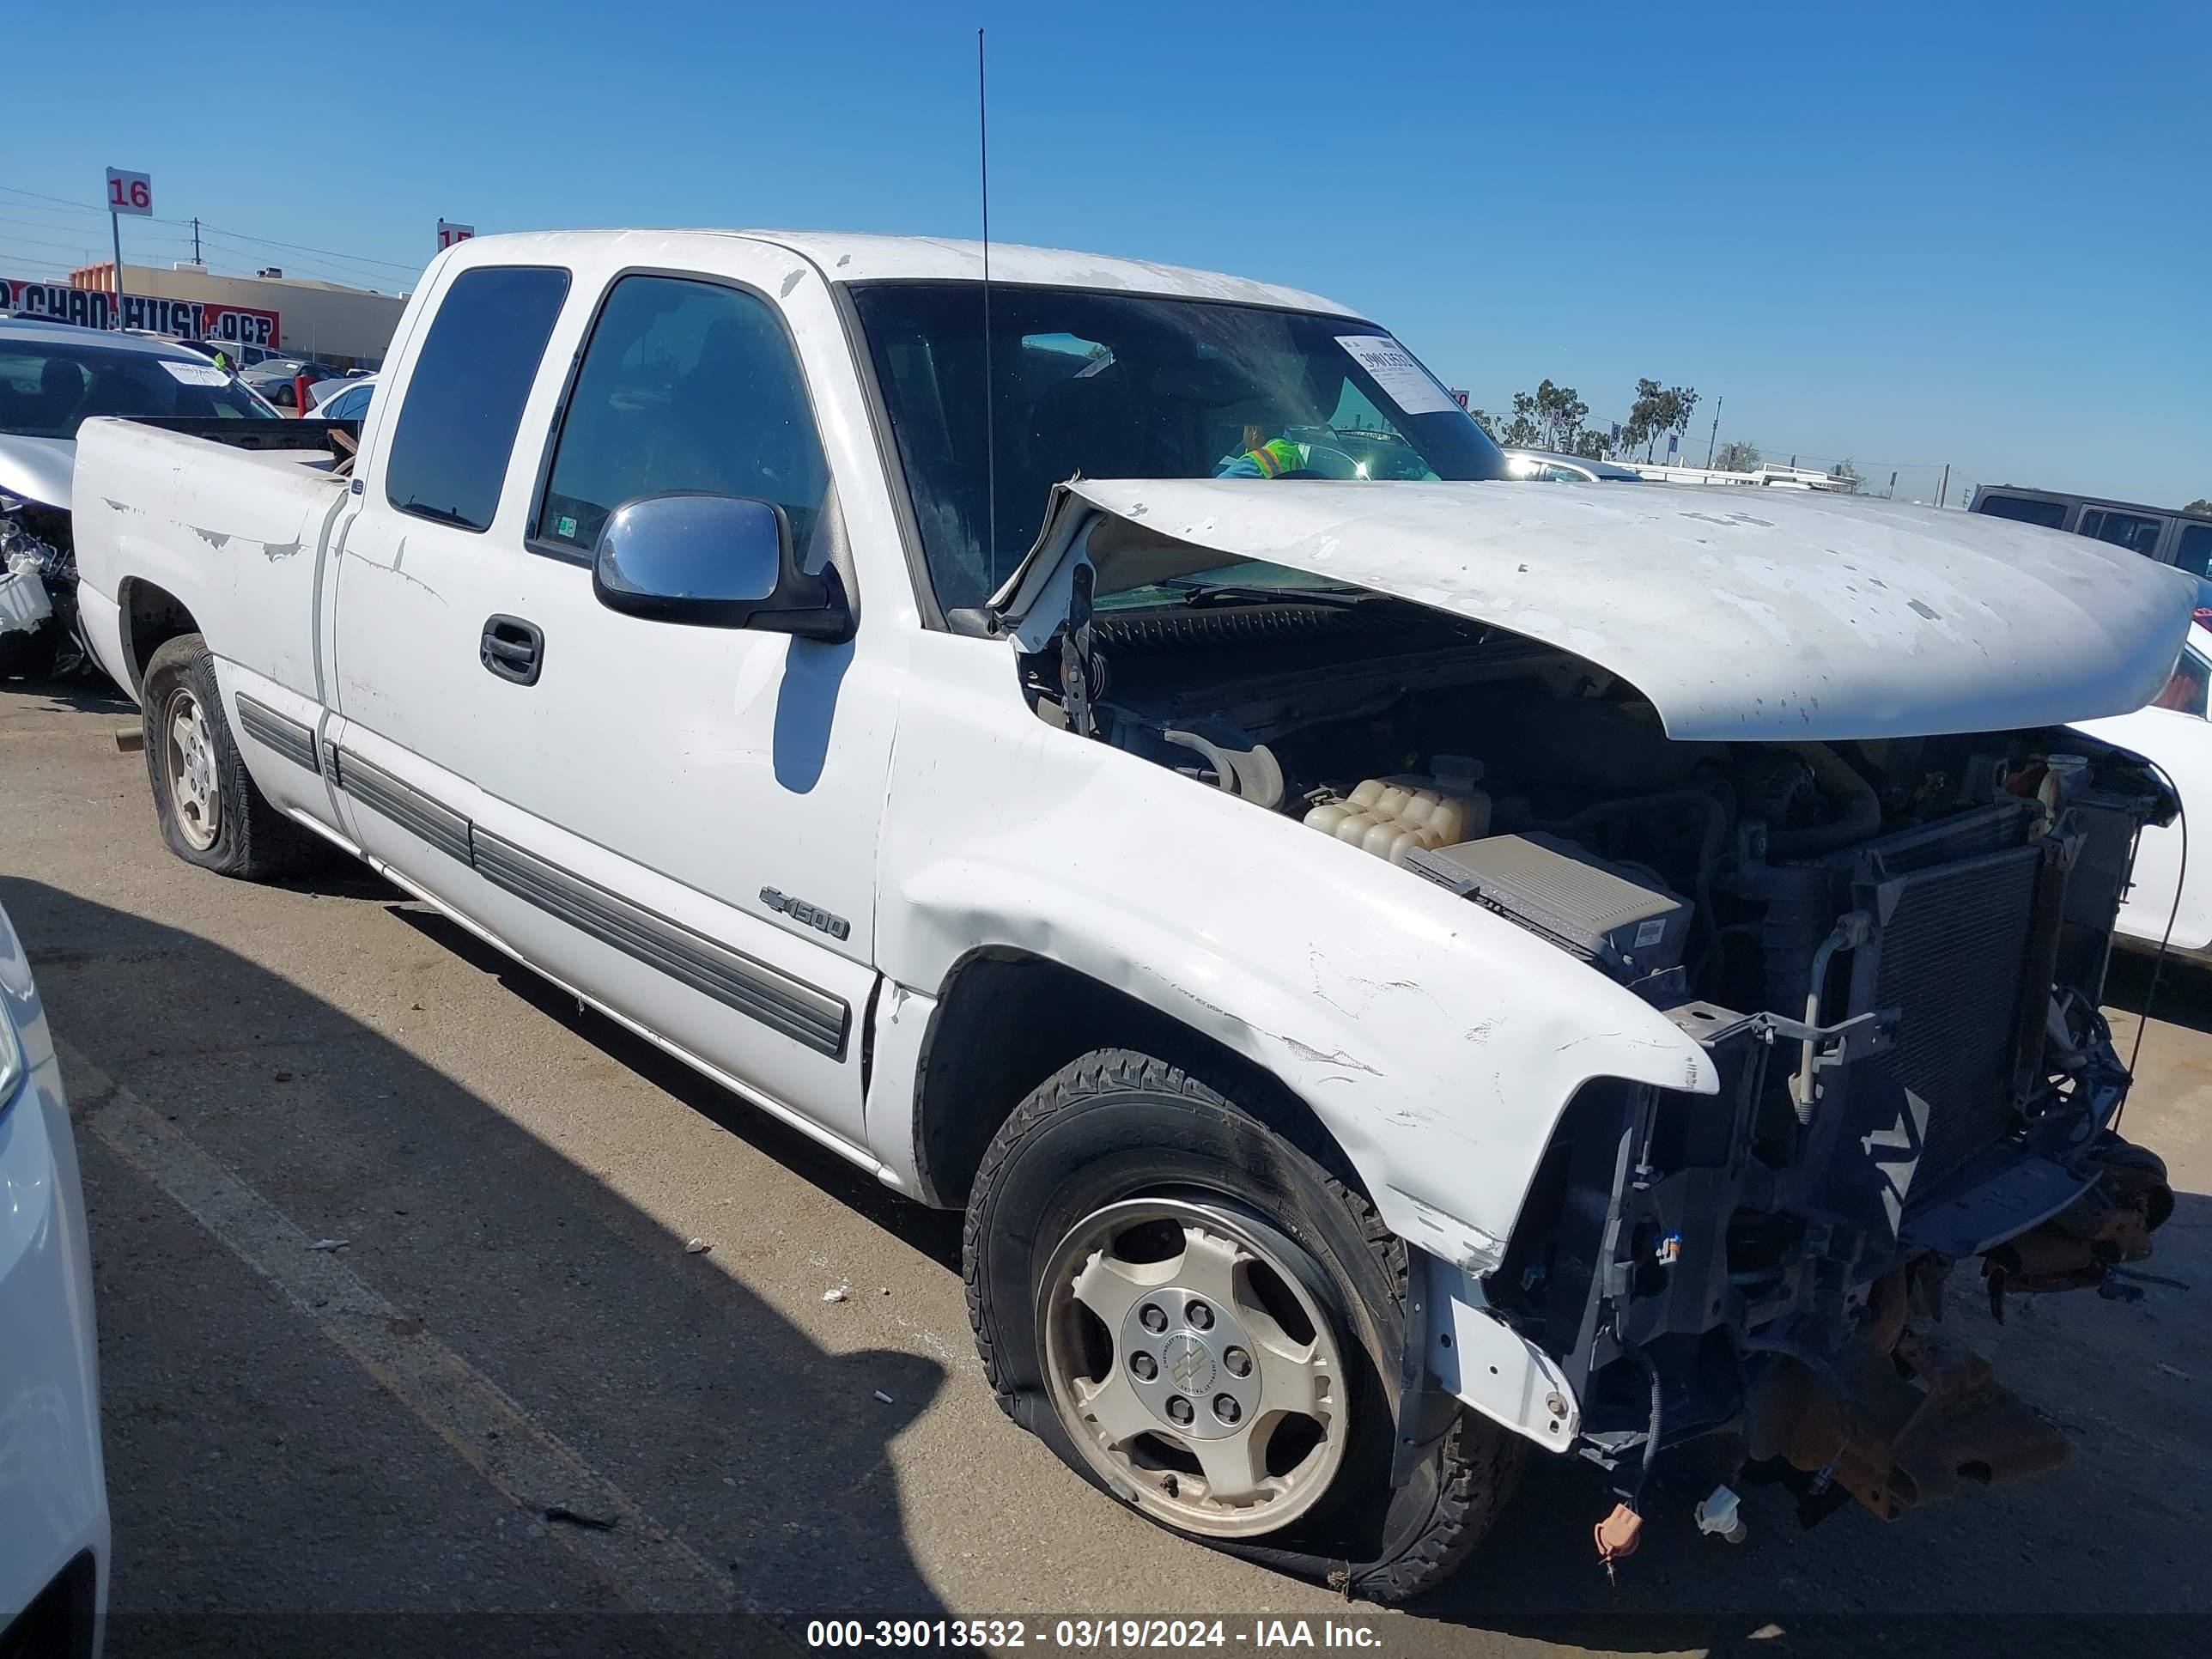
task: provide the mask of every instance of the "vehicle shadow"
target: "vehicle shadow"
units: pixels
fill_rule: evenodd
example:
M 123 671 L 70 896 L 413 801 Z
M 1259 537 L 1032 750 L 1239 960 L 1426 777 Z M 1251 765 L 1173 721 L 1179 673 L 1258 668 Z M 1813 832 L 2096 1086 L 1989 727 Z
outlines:
M 932 1209 L 903 1198 L 808 1137 L 743 1101 L 652 1043 L 577 1002 L 575 999 L 428 905 L 403 899 L 387 907 L 391 914 L 443 949 L 495 978 L 512 994 L 575 1033 L 623 1067 L 637 1073 L 720 1128 L 742 1139 L 954 1274 L 961 1271 L 962 1217 L 955 1212 Z
M 911 1553 L 890 1444 L 939 1394 L 946 1373 L 935 1358 L 884 1348 L 830 1352 L 747 1287 L 736 1248 L 700 1255 L 600 1177 L 376 1030 L 288 979 L 216 943 L 40 882 L 0 875 L 0 897 L 27 945 L 56 1036 L 180 1132 L 309 1238 L 343 1242 L 343 1267 L 395 1310 L 394 1334 L 434 1340 L 563 1447 L 586 1475 L 610 1482 L 708 1569 L 677 1620 L 641 1616 L 639 1578 L 563 1535 L 565 1493 L 506 1490 L 474 1472 L 497 1461 L 419 1413 L 246 1265 L 252 1258 L 100 1134 L 106 1097 L 72 1078 L 95 1265 L 114 1556 L 109 1654 L 799 1652 L 806 1617 L 939 1619 L 945 1611 Z M 592 1036 L 623 1063 L 663 1076 L 664 1057 L 593 1017 Z M 517 993 L 556 1012 L 559 993 L 499 959 Z M 834 1189 L 839 1182 L 802 1142 L 775 1154 Z M 691 1614 L 721 1603 L 712 1574 L 738 1586 L 726 1613 Z M 481 951 L 468 935 L 430 932 L 441 948 Z M 750 1115 L 739 1127 L 767 1145 L 780 1133 Z M 884 1204 L 882 1190 L 857 1176 L 856 1202 Z M 680 1067 L 664 1080 L 696 1099 Z
M 27 699 L 40 699 L 55 708 L 65 708 L 83 713 L 120 717 L 136 720 L 139 715 L 138 707 L 100 672 L 88 670 L 85 674 L 68 678 L 0 679 L 0 688 Z M 35 702 L 27 706 L 35 710 Z

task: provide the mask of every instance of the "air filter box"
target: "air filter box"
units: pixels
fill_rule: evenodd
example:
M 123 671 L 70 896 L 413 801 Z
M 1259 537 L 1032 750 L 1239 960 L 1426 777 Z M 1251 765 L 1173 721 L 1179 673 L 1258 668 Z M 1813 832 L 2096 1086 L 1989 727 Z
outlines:
M 1408 854 L 1407 868 L 1510 919 L 1625 983 L 1666 972 L 1681 964 L 1693 909 L 1692 903 L 1660 885 L 1648 873 L 1605 861 L 1574 842 L 1544 833 L 1498 836 Z

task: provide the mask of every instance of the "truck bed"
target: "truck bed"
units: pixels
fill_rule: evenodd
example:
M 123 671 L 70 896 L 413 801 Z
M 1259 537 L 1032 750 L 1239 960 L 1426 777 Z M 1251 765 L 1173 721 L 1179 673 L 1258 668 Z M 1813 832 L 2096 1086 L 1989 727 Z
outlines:
M 327 531 L 347 497 L 333 431 L 346 422 L 95 420 L 86 422 L 79 433 L 73 517 L 80 594 L 88 615 L 128 616 L 132 602 L 124 580 L 166 594 L 198 620 L 216 649 L 250 653 L 240 665 L 310 697 L 318 691 L 313 597 Z M 125 663 L 134 690 L 137 663 Z

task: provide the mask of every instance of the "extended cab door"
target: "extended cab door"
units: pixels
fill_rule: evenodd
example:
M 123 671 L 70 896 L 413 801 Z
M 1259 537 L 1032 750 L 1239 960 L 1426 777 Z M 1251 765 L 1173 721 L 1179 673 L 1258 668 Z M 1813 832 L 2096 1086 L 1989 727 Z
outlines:
M 496 243 L 457 250 L 430 320 L 386 387 L 388 441 L 368 460 L 338 593 L 336 657 L 344 722 L 339 775 L 370 850 L 520 953 L 696 1060 L 749 1095 L 852 1147 L 861 1140 L 860 1031 L 871 993 L 876 843 L 896 702 L 880 665 L 884 629 L 837 645 L 733 629 L 682 626 L 618 614 L 594 599 L 589 552 L 607 512 L 636 495 L 696 489 L 775 501 L 817 561 L 830 556 L 841 525 L 807 378 L 775 300 L 793 261 L 757 243 L 698 236 L 714 276 L 627 269 L 616 241 L 561 240 L 580 257 L 542 264 L 499 264 Z

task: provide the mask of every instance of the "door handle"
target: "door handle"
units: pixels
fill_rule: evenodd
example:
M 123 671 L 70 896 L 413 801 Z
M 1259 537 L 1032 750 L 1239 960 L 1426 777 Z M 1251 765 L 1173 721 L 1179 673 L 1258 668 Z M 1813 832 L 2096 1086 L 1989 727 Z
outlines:
M 511 683 L 526 686 L 536 684 L 543 666 L 544 635 L 537 625 L 508 615 L 494 615 L 486 621 L 481 639 L 480 660 L 483 666 L 495 676 Z

